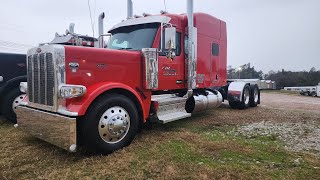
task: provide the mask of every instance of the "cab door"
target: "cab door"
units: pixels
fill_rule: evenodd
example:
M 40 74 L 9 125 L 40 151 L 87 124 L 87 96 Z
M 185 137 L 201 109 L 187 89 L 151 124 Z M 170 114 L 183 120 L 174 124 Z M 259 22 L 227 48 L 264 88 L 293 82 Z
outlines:
M 182 89 L 185 87 L 184 74 L 184 61 L 183 44 L 182 35 L 181 31 L 177 30 L 176 37 L 176 48 L 175 52 L 176 56 L 174 59 L 171 59 L 166 57 L 168 50 L 162 48 L 163 50 L 164 51 L 159 53 L 159 69 L 158 73 L 159 86 L 158 90 L 167 90 L 178 89 Z

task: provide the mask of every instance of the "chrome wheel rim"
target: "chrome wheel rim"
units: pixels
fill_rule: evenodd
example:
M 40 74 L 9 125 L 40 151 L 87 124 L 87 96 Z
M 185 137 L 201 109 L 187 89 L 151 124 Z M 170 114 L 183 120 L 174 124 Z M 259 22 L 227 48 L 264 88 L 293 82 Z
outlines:
M 22 94 L 20 95 L 14 99 L 13 103 L 12 104 L 12 108 L 15 112 L 16 107 L 21 104 L 21 103 L 25 97 L 26 95 L 27 94 Z
M 257 103 L 259 98 L 258 91 L 256 88 L 254 91 L 254 102 Z
M 245 104 L 249 104 L 250 98 L 250 93 L 248 89 L 245 89 L 244 92 L 244 100 Z
M 129 130 L 130 126 L 130 118 L 129 114 L 124 108 L 117 106 L 108 109 L 104 112 L 100 119 L 98 128 L 100 137 L 106 142 L 109 143 L 114 144 L 120 142 L 127 134 Z

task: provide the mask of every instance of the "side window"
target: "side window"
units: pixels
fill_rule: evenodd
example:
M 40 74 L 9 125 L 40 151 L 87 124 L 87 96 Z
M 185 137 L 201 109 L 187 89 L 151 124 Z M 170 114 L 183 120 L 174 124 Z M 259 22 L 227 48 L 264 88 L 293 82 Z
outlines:
M 176 51 L 175 49 L 176 56 L 180 56 L 181 52 L 181 34 L 182 33 L 178 32 L 176 34 Z M 161 48 L 164 49 L 164 50 L 165 51 L 159 54 L 161 56 L 166 56 L 166 51 L 167 53 L 168 49 L 165 49 L 163 48 L 165 47 Z M 164 44 L 164 37 L 163 39 L 163 46 Z M 163 33 L 163 36 L 165 36 L 165 33 Z M 161 44 L 161 42 L 159 46 L 160 48 Z
M 213 43 L 212 46 L 212 55 L 215 56 L 219 56 L 219 44 Z

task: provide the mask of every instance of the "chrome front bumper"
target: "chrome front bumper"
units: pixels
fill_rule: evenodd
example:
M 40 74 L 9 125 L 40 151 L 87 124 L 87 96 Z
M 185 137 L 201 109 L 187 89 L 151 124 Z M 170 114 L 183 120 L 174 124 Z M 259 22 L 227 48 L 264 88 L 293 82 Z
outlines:
M 67 150 L 71 152 L 76 152 L 76 118 L 71 118 L 64 116 L 56 114 L 46 112 L 38 110 L 23 106 L 18 106 L 16 110 L 17 118 L 17 127 L 30 134 L 38 138 L 48 142 L 52 144 Z

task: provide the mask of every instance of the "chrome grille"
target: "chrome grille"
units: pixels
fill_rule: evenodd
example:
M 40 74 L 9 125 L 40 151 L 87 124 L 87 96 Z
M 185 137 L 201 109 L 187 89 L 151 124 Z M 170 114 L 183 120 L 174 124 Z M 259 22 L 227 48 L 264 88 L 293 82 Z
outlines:
M 53 58 L 52 53 L 39 53 L 41 54 L 37 54 L 29 55 L 27 60 L 28 68 L 28 73 L 27 77 L 28 83 L 28 92 L 29 100 L 30 102 L 49 106 L 53 106 L 54 104 L 54 69 Z

